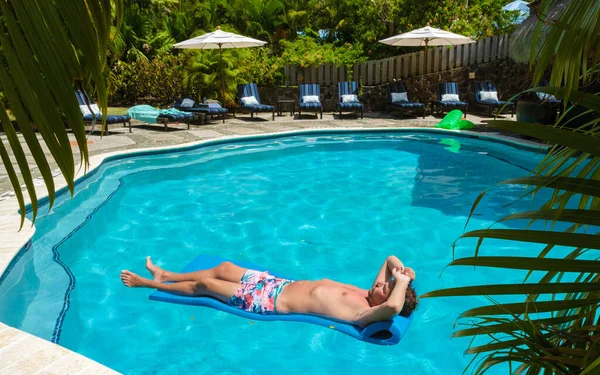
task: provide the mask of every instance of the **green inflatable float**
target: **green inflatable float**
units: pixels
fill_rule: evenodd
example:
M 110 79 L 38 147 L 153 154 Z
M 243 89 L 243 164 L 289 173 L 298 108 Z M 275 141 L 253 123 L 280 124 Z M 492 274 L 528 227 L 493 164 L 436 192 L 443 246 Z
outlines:
M 463 114 L 460 110 L 456 109 L 451 111 L 442 119 L 440 123 L 435 126 L 437 128 L 441 128 L 455 130 L 462 130 L 474 128 L 474 124 L 470 121 L 461 119 Z

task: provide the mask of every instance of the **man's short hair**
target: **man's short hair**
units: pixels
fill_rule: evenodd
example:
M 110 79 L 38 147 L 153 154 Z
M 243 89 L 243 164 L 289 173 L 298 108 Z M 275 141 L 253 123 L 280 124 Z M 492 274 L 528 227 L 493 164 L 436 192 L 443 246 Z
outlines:
M 418 301 L 416 292 L 413 286 L 411 281 L 406 289 L 405 298 L 404 304 L 402 309 L 399 314 L 400 316 L 407 317 L 411 315 L 413 311 L 417 309 L 418 305 Z

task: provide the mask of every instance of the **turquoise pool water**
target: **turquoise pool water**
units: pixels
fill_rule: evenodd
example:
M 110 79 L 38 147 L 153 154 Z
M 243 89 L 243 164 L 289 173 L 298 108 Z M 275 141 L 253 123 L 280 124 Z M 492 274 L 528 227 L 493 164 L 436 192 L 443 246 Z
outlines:
M 451 243 L 462 233 L 472 202 L 481 191 L 505 179 L 527 174 L 541 158 L 537 153 L 487 141 L 428 133 L 390 133 L 370 132 L 295 136 L 213 145 L 186 151 L 133 157 L 108 162 L 78 185 L 73 200 L 63 195 L 48 214 L 39 218 L 33 243 L 0 284 L 0 321 L 62 345 L 126 374 L 149 374 L 281 373 L 290 374 L 337 373 L 342 367 L 347 374 L 381 373 L 460 374 L 472 357 L 463 355 L 469 340 L 450 338 L 456 316 L 469 307 L 488 303 L 484 298 L 423 299 L 407 337 L 397 346 L 383 347 L 364 343 L 326 328 L 301 323 L 252 321 L 205 308 L 174 305 L 147 300 L 150 290 L 124 288 L 118 277 L 122 268 L 145 274 L 144 259 L 148 254 L 162 267 L 179 270 L 200 252 L 260 264 L 300 279 L 330 278 L 368 289 L 386 255 L 395 254 L 417 271 L 416 287 L 419 294 L 435 289 L 480 283 L 517 282 L 524 273 L 490 269 L 444 268 L 452 259 Z M 473 217 L 469 229 L 486 228 L 507 212 L 523 207 L 527 201 L 504 207 L 520 195 L 521 187 L 504 185 L 492 190 Z M 536 254 L 536 246 L 490 241 L 483 251 Z M 472 254 L 474 242 L 460 241 L 456 255 Z M 490 373 L 506 373 L 499 368 Z

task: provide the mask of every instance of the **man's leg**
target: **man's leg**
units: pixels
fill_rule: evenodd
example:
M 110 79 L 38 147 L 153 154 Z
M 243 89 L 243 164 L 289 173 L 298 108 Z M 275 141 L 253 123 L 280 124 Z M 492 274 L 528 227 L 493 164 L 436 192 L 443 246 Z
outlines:
M 224 262 L 214 268 L 187 273 L 176 273 L 165 270 L 153 264 L 149 256 L 147 258 L 146 263 L 146 267 L 152 275 L 154 280 L 160 282 L 172 282 L 193 281 L 197 281 L 208 278 L 226 281 L 235 283 L 239 283 L 242 277 L 248 269 L 240 267 L 230 262 Z
M 195 281 L 185 281 L 167 284 L 154 280 L 147 279 L 129 271 L 125 270 L 121 272 L 121 279 L 124 284 L 129 287 L 144 287 L 157 289 L 169 293 L 188 296 L 209 296 L 217 299 L 227 304 L 231 298 L 239 287 L 239 283 L 235 283 L 211 278 L 206 278 Z

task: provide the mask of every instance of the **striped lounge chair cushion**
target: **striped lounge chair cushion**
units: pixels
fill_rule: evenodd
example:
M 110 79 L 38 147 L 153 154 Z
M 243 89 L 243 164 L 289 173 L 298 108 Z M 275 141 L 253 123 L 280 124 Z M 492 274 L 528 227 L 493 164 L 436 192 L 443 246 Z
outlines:
M 263 104 L 261 102 L 257 86 L 255 83 L 251 83 L 247 84 L 238 84 L 238 96 L 241 100 L 241 98 L 254 96 L 259 104 L 255 105 L 241 105 L 241 107 L 249 109 L 253 111 L 264 111 L 266 112 L 274 110 L 274 106 Z

